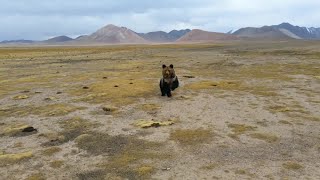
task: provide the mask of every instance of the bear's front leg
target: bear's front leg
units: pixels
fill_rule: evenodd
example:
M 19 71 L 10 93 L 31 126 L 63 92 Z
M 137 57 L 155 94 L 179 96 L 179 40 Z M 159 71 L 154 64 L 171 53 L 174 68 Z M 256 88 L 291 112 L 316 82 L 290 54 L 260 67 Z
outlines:
M 165 95 L 166 93 L 168 97 L 169 97 L 173 96 L 171 94 L 171 89 L 170 84 L 164 81 L 163 86 L 165 93 Z
M 167 92 L 166 93 L 168 97 L 171 97 L 172 96 L 171 91 L 170 85 L 169 87 L 168 85 Z
M 164 85 L 165 87 L 163 80 L 164 79 L 161 79 L 159 84 L 161 92 L 161 96 L 165 96 L 166 95 L 166 91 Z

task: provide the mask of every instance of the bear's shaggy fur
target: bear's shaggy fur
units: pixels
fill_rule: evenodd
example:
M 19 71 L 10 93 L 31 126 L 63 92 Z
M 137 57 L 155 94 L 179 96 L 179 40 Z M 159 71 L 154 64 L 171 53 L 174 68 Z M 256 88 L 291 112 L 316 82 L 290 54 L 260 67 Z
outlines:
M 179 87 L 179 83 L 178 78 L 176 75 L 172 63 L 169 67 L 165 65 L 162 65 L 162 73 L 163 77 L 160 81 L 160 88 L 162 96 L 168 95 L 166 96 L 170 97 L 172 96 L 171 91 L 173 91 L 177 88 Z

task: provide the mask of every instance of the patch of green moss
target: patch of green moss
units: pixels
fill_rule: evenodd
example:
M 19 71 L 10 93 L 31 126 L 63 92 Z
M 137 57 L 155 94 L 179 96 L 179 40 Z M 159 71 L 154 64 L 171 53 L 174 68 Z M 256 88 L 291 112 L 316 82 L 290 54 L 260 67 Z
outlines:
M 232 90 L 237 90 L 239 88 L 240 84 L 239 82 L 229 81 L 220 81 L 216 82 L 212 81 L 200 81 L 198 82 L 197 82 L 185 85 L 185 88 L 188 89 L 194 90 L 211 89 L 215 89 Z
M 75 111 L 86 109 L 83 107 L 76 107 L 72 105 L 64 104 L 50 104 L 52 105 L 40 106 L 12 106 L 0 109 L 0 116 L 7 117 L 16 117 L 14 116 L 22 117 L 30 115 L 49 116 L 63 116 Z
M 139 167 L 136 169 L 136 170 L 138 174 L 141 178 L 145 177 L 145 178 L 150 176 L 155 170 L 154 167 L 148 165 L 144 165 Z
M 29 159 L 33 156 L 33 153 L 31 151 L 27 152 L 14 154 L 4 154 L 6 153 L 0 154 L 0 167 L 3 166 L 14 164 L 24 160 Z
M 14 148 L 19 148 L 23 147 L 23 143 L 21 142 L 17 142 L 14 144 Z
M 100 170 L 95 170 L 84 172 L 78 173 L 77 176 L 79 179 L 80 180 L 89 180 L 106 179 L 106 172 L 103 170 L 102 170 L 98 169 Z
M 59 122 L 60 126 L 60 127 L 64 129 L 60 134 L 63 135 L 64 139 L 63 138 L 62 142 L 72 141 L 73 140 L 79 136 L 86 133 L 91 132 L 92 128 L 97 127 L 98 124 L 96 123 L 91 122 L 88 120 L 83 119 L 78 117 L 76 117 L 62 121 Z
M 299 170 L 303 168 L 303 166 L 298 163 L 294 162 L 285 162 L 287 163 L 283 163 L 282 166 L 286 169 L 291 170 L 295 170 L 293 171 Z
M 279 123 L 287 125 L 292 125 L 292 123 L 288 121 L 284 120 L 280 120 Z
M 118 112 L 118 108 L 111 106 L 103 106 L 102 109 L 105 113 L 105 114 L 109 115 L 110 114 L 114 114 Z
M 138 106 L 138 109 L 142 109 L 141 110 L 149 112 L 150 111 L 155 111 L 159 109 L 161 107 L 157 104 L 142 104 Z
M 96 155 L 101 155 L 105 154 L 109 156 L 108 162 L 100 164 L 99 168 L 103 169 L 105 174 L 108 174 L 112 176 L 119 176 L 123 178 L 130 179 L 141 179 L 141 177 L 150 177 L 154 171 L 152 170 L 143 168 L 139 170 L 139 168 L 146 166 L 139 166 L 139 163 L 145 160 L 156 161 L 168 159 L 172 155 L 165 153 L 160 150 L 163 145 L 162 143 L 151 142 L 139 139 L 133 136 L 125 136 L 121 135 L 115 136 L 111 136 L 107 134 L 97 133 L 92 133 L 88 134 L 79 136 L 76 140 L 76 145 L 81 149 L 86 150 L 89 154 Z
M 265 85 L 257 84 L 250 84 L 252 85 L 242 86 L 242 89 L 241 87 L 240 91 L 245 92 L 251 93 L 251 94 L 264 97 L 275 97 L 280 95 L 277 92 L 277 90 L 272 88 Z
M 92 128 L 96 127 L 98 124 L 89 121 L 78 117 L 74 117 L 74 118 L 63 120 L 59 122 L 60 126 L 63 130 L 61 132 L 57 133 L 43 134 L 42 136 L 46 137 L 49 140 L 41 145 L 45 146 L 57 146 L 67 142 L 75 140 L 78 136 L 88 133 L 92 131 Z
M 235 174 L 241 175 L 245 175 L 246 173 L 246 171 L 242 169 L 239 169 L 235 171 Z
M 199 128 L 201 129 L 177 129 L 171 132 L 170 135 L 170 139 L 175 141 L 182 145 L 187 145 L 192 146 L 201 144 L 209 142 L 212 140 L 213 140 L 214 134 L 211 130 L 207 129 L 203 129 Z
M 281 105 L 275 105 L 277 106 L 272 106 L 268 108 L 273 112 L 287 112 L 291 111 L 289 107 L 279 106 Z
M 87 152 L 95 155 L 106 154 L 113 156 L 117 154 L 121 154 L 128 151 L 133 151 L 137 153 L 141 150 L 151 150 L 156 148 L 160 146 L 160 145 L 161 144 L 137 139 L 138 138 L 124 136 L 118 135 L 120 136 L 111 136 L 107 134 L 95 133 L 91 133 L 89 134 L 83 135 L 76 139 L 77 145 L 78 147 L 87 151 Z
M 13 97 L 14 100 L 18 100 L 27 99 L 30 97 L 26 95 L 20 95 Z
M 65 143 L 65 137 L 63 135 L 56 132 L 49 132 L 51 133 L 39 134 L 39 137 L 43 137 L 47 139 L 48 141 L 42 144 L 42 146 L 54 146 L 62 144 L 64 141 Z
M 21 136 L 23 135 L 22 130 L 28 127 L 29 127 L 29 126 L 23 123 L 17 123 L 13 124 L 6 126 L 1 130 L 0 131 L 0 135 L 9 136 Z
M 36 173 L 32 174 L 25 179 L 27 180 L 46 180 L 46 178 L 44 174 L 40 173 Z
M 294 114 L 289 117 L 295 117 L 300 119 L 303 120 L 318 122 L 320 122 L 320 118 L 319 116 L 315 116 L 306 114 Z
M 50 162 L 50 167 L 55 168 L 55 169 L 60 168 L 64 165 L 64 161 L 60 160 L 55 160 Z
M 232 129 L 233 134 L 231 134 L 231 137 L 237 138 L 238 136 L 246 133 L 247 132 L 251 131 L 255 131 L 257 127 L 252 126 L 243 124 L 228 124 L 228 127 Z
M 62 149 L 60 147 L 54 146 L 55 147 L 50 147 L 42 151 L 42 154 L 46 156 L 51 156 L 61 151 Z
M 290 81 L 293 79 L 289 77 L 286 71 L 286 67 L 281 65 L 282 64 L 271 63 L 267 63 L 269 64 L 261 64 L 244 66 L 239 69 L 235 75 L 237 75 L 242 78 L 250 79 L 250 78 L 262 80 L 269 80 L 286 81 Z
M 265 141 L 269 143 L 273 143 L 278 141 L 279 138 L 276 136 L 271 134 L 259 133 L 252 133 L 254 134 L 250 134 L 250 137 L 261 140 Z
M 133 124 L 137 127 L 143 128 L 147 128 L 156 127 L 156 128 L 162 126 L 169 126 L 175 124 L 176 121 L 174 119 L 170 119 L 165 121 L 147 120 L 142 119 L 138 120 Z
M 119 76 L 122 78 L 115 78 L 106 80 L 108 81 L 98 82 L 90 85 L 88 90 L 83 90 L 82 88 L 74 89 L 69 93 L 72 95 L 79 96 L 79 100 L 91 103 L 103 103 L 107 101 L 113 104 L 118 105 L 125 105 L 130 104 L 136 101 L 140 98 L 149 96 L 154 94 L 156 90 L 156 85 L 149 80 L 141 79 L 129 80 L 135 77 L 127 78 Z
M 214 163 L 209 163 L 211 164 L 207 164 L 200 167 L 202 168 L 199 169 L 208 170 L 212 170 L 218 167 L 218 164 Z

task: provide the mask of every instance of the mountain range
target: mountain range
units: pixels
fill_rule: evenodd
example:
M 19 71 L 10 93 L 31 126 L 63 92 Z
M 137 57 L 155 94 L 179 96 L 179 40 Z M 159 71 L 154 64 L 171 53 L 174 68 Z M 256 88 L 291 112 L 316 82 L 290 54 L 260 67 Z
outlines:
M 288 23 L 281 23 L 283 24 L 268 26 L 264 26 L 259 28 L 251 27 L 242 28 L 238 30 L 231 34 L 238 36 L 239 37 L 253 38 L 272 39 L 297 39 L 316 40 L 320 40 L 320 28 L 316 28 L 312 27 L 310 28 L 304 27 L 294 26 Z
M 240 39 L 236 36 L 231 34 L 212 32 L 210 32 L 197 29 L 194 29 L 177 40 L 177 42 L 200 42 L 219 41 L 232 40 L 236 40 Z
M 168 33 L 164 32 L 165 31 L 160 31 L 145 33 L 138 33 L 138 35 L 142 37 L 148 41 L 153 42 L 173 42 L 177 40 L 183 36 L 191 31 L 190 29 L 186 29 L 184 30 L 173 30 Z
M 179 43 L 198 42 L 223 41 L 247 39 L 270 39 L 274 40 L 293 39 L 320 40 L 320 28 L 316 28 L 312 27 L 310 28 L 295 26 L 288 23 L 281 23 L 283 24 L 269 26 L 257 27 L 250 27 L 242 28 L 234 32 L 222 33 L 204 31 L 199 29 L 189 30 L 191 29 L 179 30 L 173 30 L 169 32 L 159 31 L 144 33 L 137 33 L 125 27 L 120 27 L 110 24 L 89 35 L 83 35 L 73 39 L 67 36 L 59 36 L 43 41 L 22 40 L 4 41 L 0 42 L 2 44 L 31 44 L 35 43 L 40 44 L 57 44 L 61 43 L 66 44 L 70 43 L 75 44 L 97 43 L 110 44 L 134 44 L 157 43 L 170 43 L 175 42 Z

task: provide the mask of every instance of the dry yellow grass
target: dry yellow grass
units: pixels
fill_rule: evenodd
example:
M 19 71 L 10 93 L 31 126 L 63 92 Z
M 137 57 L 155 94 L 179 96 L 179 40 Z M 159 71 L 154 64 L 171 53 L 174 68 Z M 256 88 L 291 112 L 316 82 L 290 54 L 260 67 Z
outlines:
M 50 147 L 42 151 L 42 154 L 46 156 L 51 156 L 61 151 L 62 149 L 59 147 Z
M 31 106 L 33 105 L 25 106 L 11 106 L 3 108 L 0 109 L 0 116 L 7 117 L 14 116 L 18 116 L 22 117 L 30 115 L 49 116 L 63 116 L 75 111 L 86 109 L 83 107 L 76 107 L 72 105 L 68 104 L 49 104 L 51 105 L 37 106 Z
M 210 142 L 214 138 L 214 134 L 211 130 L 205 129 L 177 129 L 173 131 L 172 131 L 170 135 L 170 139 L 176 141 L 182 145 L 186 145 L 191 146 L 199 145 L 201 144 Z
M 16 178 L 4 173 L 4 178 L 9 179 L 19 178 L 40 179 L 58 176 L 62 179 L 137 179 L 168 178 L 173 171 L 177 178 L 182 175 L 204 179 L 212 178 L 229 179 L 237 176 L 260 179 L 266 174 L 276 178 L 290 176 L 286 170 L 295 170 L 294 178 L 310 176 L 312 178 L 319 173 L 312 170 L 300 171 L 304 167 L 312 167 L 314 163 L 303 157 L 316 157 L 315 151 L 305 151 L 304 146 L 297 146 L 302 153 L 298 162 L 285 162 L 290 156 L 278 153 L 285 151 L 292 152 L 284 137 L 291 137 L 291 127 L 304 126 L 309 127 L 299 129 L 299 138 L 317 151 L 316 139 L 310 132 L 317 132 L 316 123 L 320 121 L 317 111 L 319 93 L 317 86 L 319 79 L 319 42 L 285 42 L 277 43 L 231 42 L 220 44 L 189 44 L 133 45 L 78 47 L 34 47 L 0 48 L 0 119 L 0 138 L 4 145 L 0 150 L 1 170 L 14 170 Z M 173 63 L 181 84 L 171 99 L 161 97 L 158 85 L 161 74 L 161 65 Z M 173 117 L 184 119 L 172 126 L 143 130 L 134 127 L 133 119 L 155 119 L 148 125 Z M 281 171 L 272 172 L 256 165 L 257 173 L 253 177 L 250 173 L 253 164 L 269 166 L 270 162 L 262 157 L 250 156 L 243 165 L 243 157 L 247 157 L 249 150 L 253 154 L 263 153 L 269 157 L 275 155 L 283 166 Z M 39 129 L 39 135 L 35 134 L 20 139 L 13 135 L 31 123 Z M 60 161 L 61 156 L 67 160 L 77 158 L 85 171 L 77 171 L 72 161 Z M 270 152 L 266 147 L 279 145 L 275 142 L 283 143 L 283 151 L 279 152 Z M 265 133 L 276 125 L 281 131 L 281 136 Z M 227 138 L 229 136 L 238 140 L 240 135 L 245 135 L 248 141 L 244 143 Z M 194 121 L 202 126 L 209 126 L 203 129 L 193 129 Z M 38 168 L 43 163 L 43 172 L 38 173 L 31 168 Z M 198 103 L 205 103 L 210 109 L 194 106 Z M 224 151 L 229 157 L 222 156 L 214 150 Z M 259 132 L 256 127 L 245 123 L 255 124 L 265 131 Z M 203 98 L 216 99 L 211 102 L 202 102 Z M 35 156 L 28 154 L 31 148 L 35 148 Z M 214 108 L 223 104 L 227 109 Z M 212 121 L 209 116 L 220 117 Z M 162 143 L 152 141 L 158 137 Z M 240 110 L 246 103 L 250 106 Z M 217 136 L 209 127 L 214 127 Z M 203 164 L 209 160 L 215 163 Z M 14 168 L 19 162 L 19 170 Z M 241 116 L 234 115 L 238 110 Z M 257 144 L 261 148 L 256 151 Z M 191 75 L 195 78 L 185 78 Z M 178 165 L 170 168 L 171 164 Z M 10 122 L 22 122 L 16 124 Z
M 23 160 L 25 160 L 31 158 L 33 155 L 34 154 L 30 151 L 26 152 L 13 154 L 5 154 L 7 153 L 0 154 L 0 167 L 3 166 L 5 166 L 17 163 Z
M 269 143 L 273 143 L 279 140 L 280 139 L 276 136 L 271 134 L 261 133 L 252 133 L 254 134 L 250 134 L 250 137 L 265 141 Z
M 287 163 L 283 163 L 282 166 L 286 169 L 291 170 L 295 170 L 293 171 L 299 170 L 303 168 L 303 166 L 296 162 L 285 162 Z

